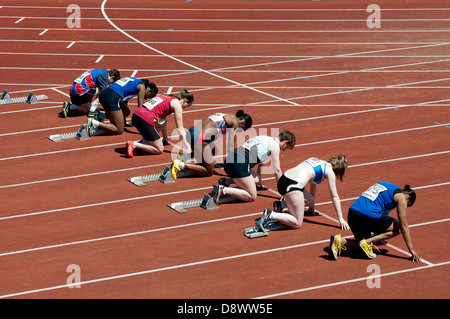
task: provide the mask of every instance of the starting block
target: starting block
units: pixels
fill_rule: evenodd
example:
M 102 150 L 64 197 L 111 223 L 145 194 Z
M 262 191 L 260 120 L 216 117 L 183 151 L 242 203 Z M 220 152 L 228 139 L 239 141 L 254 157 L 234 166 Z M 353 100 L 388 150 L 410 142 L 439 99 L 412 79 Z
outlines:
M 159 181 L 163 183 L 170 183 L 175 182 L 175 181 L 172 176 L 170 167 L 166 165 L 162 172 L 159 174 L 155 174 L 133 177 L 126 179 L 130 182 L 140 187 L 140 186 L 144 186 L 149 182 L 155 181 Z M 177 174 L 177 178 L 191 176 L 195 174 L 194 172 L 186 169 L 181 171 Z
M 31 92 L 28 93 L 30 94 L 26 97 L 15 98 L 11 98 L 9 94 L 5 89 L 1 96 L 0 103 L 0 105 L 12 104 L 17 103 L 26 103 L 31 104 L 38 103 L 42 100 L 46 100 L 50 99 L 48 96 L 44 95 L 35 95 Z
M 79 140 L 86 140 L 90 139 L 90 136 L 101 135 L 105 134 L 104 130 L 98 129 L 91 129 L 90 133 L 89 135 L 86 128 L 84 125 L 80 125 L 82 126 L 76 131 L 78 132 L 71 133 L 67 133 L 57 134 L 48 136 L 46 137 L 56 143 L 60 143 L 64 140 L 71 139 L 75 138 Z
M 269 219 L 262 227 L 261 224 L 257 222 L 261 218 L 257 218 L 255 221 L 255 227 L 246 228 L 244 231 L 244 235 L 250 239 L 267 236 L 269 235 L 269 231 L 288 229 L 291 229 L 288 226 L 278 221 L 273 220 Z M 310 210 L 305 210 L 305 216 L 318 216 L 323 214 L 316 210 L 313 212 L 308 211 Z
M 188 211 L 185 209 L 200 207 L 206 210 L 215 209 L 219 207 L 214 201 L 211 195 L 212 192 L 208 194 L 204 193 L 204 199 L 199 199 L 187 201 L 173 203 L 166 205 L 179 213 L 185 213 Z M 219 201 L 219 205 L 224 203 L 228 203 L 237 201 L 237 198 L 229 195 L 223 195 Z M 216 186 L 212 186 L 215 188 Z
M 289 229 L 290 227 L 278 221 L 272 220 L 267 221 L 263 226 L 259 223 L 256 222 L 259 221 L 259 218 L 255 220 L 255 227 L 246 228 L 244 231 L 244 235 L 249 238 L 251 239 L 256 238 L 267 236 L 269 235 L 269 231 L 281 230 L 285 229 Z

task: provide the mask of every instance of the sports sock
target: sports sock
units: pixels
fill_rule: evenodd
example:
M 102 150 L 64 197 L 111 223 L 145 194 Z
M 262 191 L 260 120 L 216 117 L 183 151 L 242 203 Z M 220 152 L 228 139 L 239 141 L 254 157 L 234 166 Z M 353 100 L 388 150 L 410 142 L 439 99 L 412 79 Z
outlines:
M 98 128 L 100 123 L 98 120 L 92 119 L 92 123 L 91 121 L 93 127 Z
M 89 112 L 95 112 L 97 110 L 98 102 L 93 102 L 95 103 L 92 103 L 90 107 Z

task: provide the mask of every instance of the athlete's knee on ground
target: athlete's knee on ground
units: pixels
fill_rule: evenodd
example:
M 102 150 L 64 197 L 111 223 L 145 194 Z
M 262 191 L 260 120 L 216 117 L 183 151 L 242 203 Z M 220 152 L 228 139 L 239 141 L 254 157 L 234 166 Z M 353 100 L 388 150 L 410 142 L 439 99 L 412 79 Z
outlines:
M 248 201 L 251 202 L 256 201 L 257 197 L 257 193 L 249 193 L 249 196 Z
M 205 176 L 210 177 L 214 174 L 214 165 L 207 165 L 205 166 L 207 170 L 207 175 Z
M 290 226 L 295 229 L 299 229 L 302 225 L 303 221 L 301 220 L 296 219 L 296 222 L 292 225 Z

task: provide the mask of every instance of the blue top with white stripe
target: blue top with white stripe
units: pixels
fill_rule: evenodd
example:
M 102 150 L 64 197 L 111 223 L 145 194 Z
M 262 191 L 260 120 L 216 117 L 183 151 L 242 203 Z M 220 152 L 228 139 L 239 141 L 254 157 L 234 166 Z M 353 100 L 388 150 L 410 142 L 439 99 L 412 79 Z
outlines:
M 134 97 L 138 94 L 139 90 L 137 88 L 139 84 L 143 84 L 145 83 L 141 80 L 133 77 L 127 77 L 119 80 L 109 86 L 109 88 L 116 92 L 123 100 L 128 100 Z
M 324 180 L 325 176 L 325 171 L 327 162 L 316 158 L 310 158 L 302 162 L 309 165 L 313 168 L 315 175 L 314 179 L 313 180 L 314 183 L 319 184 Z

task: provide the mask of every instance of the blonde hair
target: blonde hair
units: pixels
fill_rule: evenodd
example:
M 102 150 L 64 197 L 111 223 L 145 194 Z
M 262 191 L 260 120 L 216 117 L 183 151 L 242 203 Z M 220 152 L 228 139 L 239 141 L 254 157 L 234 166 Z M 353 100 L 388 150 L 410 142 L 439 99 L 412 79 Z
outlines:
M 345 173 L 348 166 L 348 163 L 345 157 L 345 154 L 340 154 L 340 155 L 333 157 L 329 160 L 329 162 L 332 166 L 332 168 L 335 174 L 339 179 L 339 180 L 343 181 L 343 177 Z

